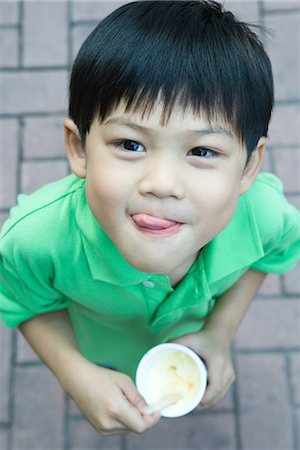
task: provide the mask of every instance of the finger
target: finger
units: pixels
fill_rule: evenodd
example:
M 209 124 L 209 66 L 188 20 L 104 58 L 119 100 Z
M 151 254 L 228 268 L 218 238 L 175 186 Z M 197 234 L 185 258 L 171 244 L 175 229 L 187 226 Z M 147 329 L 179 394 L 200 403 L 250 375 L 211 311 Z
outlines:
M 226 384 L 220 389 L 214 389 L 214 387 L 207 391 L 207 395 L 204 396 L 200 406 L 204 409 L 210 408 L 216 406 L 223 398 L 234 380 L 234 378 L 229 378 Z
M 158 422 L 160 418 L 160 414 L 157 412 L 150 415 L 147 412 L 148 406 L 143 397 L 139 393 L 130 378 L 124 378 L 122 382 L 121 386 L 124 396 L 124 401 L 120 406 L 120 416 L 119 421 L 131 430 L 137 433 L 145 431 L 153 426 Z
M 139 410 L 130 403 L 124 398 L 124 405 L 123 402 L 120 406 L 120 415 L 118 418 L 119 422 L 123 424 L 126 428 L 136 433 L 140 434 L 154 426 L 158 422 L 160 418 L 160 413 L 155 413 L 151 415 L 145 415 L 141 414 Z
M 130 403 L 142 414 L 147 414 L 149 407 L 146 402 L 144 398 L 141 396 L 136 387 L 130 378 L 126 379 L 124 379 L 121 386 L 123 393 Z

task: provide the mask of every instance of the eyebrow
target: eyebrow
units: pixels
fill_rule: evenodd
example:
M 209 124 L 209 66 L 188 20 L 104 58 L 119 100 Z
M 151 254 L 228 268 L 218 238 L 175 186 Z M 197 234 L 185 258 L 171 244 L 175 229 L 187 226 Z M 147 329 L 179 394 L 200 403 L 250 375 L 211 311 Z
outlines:
M 225 135 L 231 138 L 235 138 L 232 132 L 226 128 L 225 128 L 220 125 L 212 125 L 203 129 L 195 130 L 185 130 L 192 134 L 196 134 L 201 136 L 214 134 Z M 142 126 L 136 123 L 121 117 L 114 117 L 116 118 L 111 118 L 104 122 L 104 125 L 108 125 L 113 124 L 118 125 L 125 126 L 129 127 L 138 131 L 149 132 L 154 132 L 157 131 L 151 128 Z

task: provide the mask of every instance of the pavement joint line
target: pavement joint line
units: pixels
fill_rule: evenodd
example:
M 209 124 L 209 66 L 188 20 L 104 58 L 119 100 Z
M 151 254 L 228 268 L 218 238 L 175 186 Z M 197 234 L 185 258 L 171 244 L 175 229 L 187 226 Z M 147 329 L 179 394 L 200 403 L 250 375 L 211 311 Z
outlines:
M 15 361 L 14 366 L 20 368 L 20 369 L 35 368 L 39 368 L 43 369 L 43 368 L 47 367 L 42 361 L 38 360 L 33 360 L 35 361 L 25 361 L 21 362 Z
M 9 393 L 10 391 L 9 400 L 9 405 L 10 425 L 11 425 L 8 429 L 8 434 L 7 438 L 8 446 L 7 450 L 12 450 L 13 434 L 13 428 L 12 426 L 15 422 L 14 417 L 15 419 L 15 408 L 14 410 L 15 402 L 15 394 L 16 376 L 15 365 L 16 357 L 17 335 L 17 331 L 14 329 L 11 336 L 12 342 L 11 362 L 10 367 L 11 365 L 11 370 L 9 384 Z
M 39 157 L 35 156 L 33 157 L 24 157 L 22 158 L 22 162 L 34 163 L 45 162 L 49 162 L 53 163 L 58 162 L 67 162 L 67 156 L 48 156 L 44 157 L 40 156 Z
M 81 25 L 88 26 L 97 26 L 99 22 L 103 19 L 104 19 L 104 15 L 103 17 L 98 16 L 100 17 L 96 20 L 90 19 L 86 19 L 72 20 L 71 18 L 70 24 L 72 28 L 76 28 L 78 26 L 83 26 Z
M 32 118 L 43 118 L 59 116 L 66 116 L 67 113 L 66 110 L 62 111 L 63 110 L 59 110 L 57 111 L 53 111 L 49 112 L 45 111 L 36 112 L 32 111 L 33 112 L 19 113 L 0 113 L 0 120 L 3 119 L 5 120 L 10 119 L 14 119 L 25 118 L 23 119 Z
M 21 190 L 21 163 L 23 155 L 23 144 L 22 140 L 23 134 L 23 120 L 21 116 L 18 120 L 18 135 L 17 140 L 18 138 L 17 146 L 18 156 L 17 160 L 16 173 L 16 190 L 17 194 L 22 191 Z
M 22 64 L 22 66 L 18 67 L 0 67 L 0 74 L 5 73 L 14 73 L 18 75 L 21 74 L 27 73 L 53 72 L 63 72 L 69 69 L 69 67 L 67 64 L 61 65 L 30 66 L 26 66 Z
M 241 348 L 237 348 L 235 352 L 236 354 L 241 355 L 250 355 L 248 356 L 255 355 L 269 355 L 267 354 L 279 355 L 286 352 L 290 354 L 296 353 L 300 353 L 300 347 L 273 347 L 269 348 L 249 349 Z
M 268 150 L 272 151 L 272 152 L 280 149 L 281 150 L 286 151 L 293 150 L 298 151 L 300 150 L 299 145 L 300 144 L 286 144 L 288 145 L 280 144 L 268 144 L 267 142 L 267 146 Z
M 298 450 L 299 448 L 298 436 L 297 427 L 297 420 L 296 413 L 294 407 L 295 406 L 293 400 L 293 389 L 291 380 L 292 378 L 292 374 L 290 362 L 289 357 L 287 353 L 283 355 L 284 359 L 284 363 L 285 375 L 287 386 L 287 395 L 288 405 L 290 406 L 289 410 L 291 423 L 293 443 L 293 449 L 290 450 Z
M 279 294 L 275 294 L 277 295 L 271 294 L 260 294 L 260 296 L 256 298 L 256 300 L 255 301 L 260 303 L 264 302 L 268 302 L 272 301 L 272 300 L 285 302 L 287 300 L 292 300 L 299 301 L 299 294 L 295 293 L 282 293 L 282 292 Z
M 120 450 L 126 450 L 127 448 L 127 439 L 126 435 L 121 435 L 120 438 L 121 447 Z
M 279 283 L 281 292 L 283 295 L 287 295 L 286 294 L 284 287 L 284 280 L 283 275 L 279 275 Z
M 19 70 L 21 69 L 23 65 L 24 45 L 24 4 L 23 0 L 21 0 L 18 5 L 19 25 L 19 42 L 18 47 L 19 55 L 18 53 Z
M 288 106 L 290 105 L 295 106 L 293 105 L 298 106 L 300 103 L 300 98 L 290 98 L 285 99 L 275 98 L 274 112 L 276 110 L 277 106 Z
M 234 410 L 233 408 L 234 416 L 234 431 L 236 447 L 237 449 L 242 450 L 242 437 L 241 432 L 240 409 L 240 405 L 239 396 L 238 383 L 236 379 L 233 385 L 233 404 Z M 235 374 L 237 371 L 237 355 L 236 346 L 235 342 L 233 342 L 232 347 L 232 357 Z
M 73 2 L 68 2 L 67 7 L 67 18 L 68 22 L 67 31 L 67 54 L 68 66 L 70 69 L 73 63 L 73 46 L 72 27 L 72 16 L 73 6 Z
M 3 30 L 18 30 L 20 25 L 18 23 L 14 24 L 5 23 L 0 25 L 0 31 Z
M 71 415 L 70 414 L 70 398 L 65 392 L 64 397 L 64 414 L 63 435 L 63 446 L 64 450 L 70 450 L 71 448 L 70 424 Z
M 277 15 L 287 15 L 296 13 L 300 13 L 300 8 L 296 6 L 297 7 L 293 7 L 289 8 L 289 7 L 279 9 L 265 8 L 264 9 L 266 15 L 274 16 Z

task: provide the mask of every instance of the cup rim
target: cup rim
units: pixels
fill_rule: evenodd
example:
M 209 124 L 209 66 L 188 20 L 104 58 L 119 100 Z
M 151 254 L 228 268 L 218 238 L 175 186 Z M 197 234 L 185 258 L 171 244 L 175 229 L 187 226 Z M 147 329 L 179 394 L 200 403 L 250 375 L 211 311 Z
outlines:
M 149 391 L 144 380 L 145 379 L 144 374 L 148 371 L 151 360 L 153 357 L 161 352 L 172 351 L 181 351 L 190 357 L 195 362 L 200 373 L 201 382 L 197 393 L 191 402 L 178 410 L 173 406 L 168 407 L 161 411 L 161 417 L 179 417 L 187 414 L 197 407 L 204 395 L 207 384 L 207 368 L 200 356 L 191 349 L 181 344 L 173 343 L 165 343 L 163 344 L 159 344 L 153 347 L 146 352 L 141 359 L 138 365 L 136 373 L 136 385 L 139 392 L 144 398 L 147 403 L 150 404 L 152 400 L 149 395 Z

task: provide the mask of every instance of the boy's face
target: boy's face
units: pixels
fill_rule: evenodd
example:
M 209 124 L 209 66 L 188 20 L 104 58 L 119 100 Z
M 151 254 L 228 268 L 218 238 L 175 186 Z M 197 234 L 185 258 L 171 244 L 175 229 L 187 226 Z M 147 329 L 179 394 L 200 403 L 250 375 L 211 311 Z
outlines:
M 166 274 L 175 281 L 181 278 L 195 260 L 200 249 L 221 232 L 233 216 L 239 196 L 249 189 L 258 171 L 263 152 L 262 142 L 246 167 L 246 152 L 229 130 L 219 125 L 212 125 L 189 112 L 184 113 L 178 108 L 174 109 L 166 126 L 160 126 L 161 112 L 159 108 L 142 119 L 140 114 L 126 113 L 121 105 L 102 123 L 94 119 L 89 133 L 86 137 L 85 150 L 81 149 L 76 126 L 70 119 L 66 119 L 66 142 L 72 169 L 75 174 L 86 179 L 86 195 L 91 210 L 101 226 L 128 262 L 138 270 L 153 273 Z

